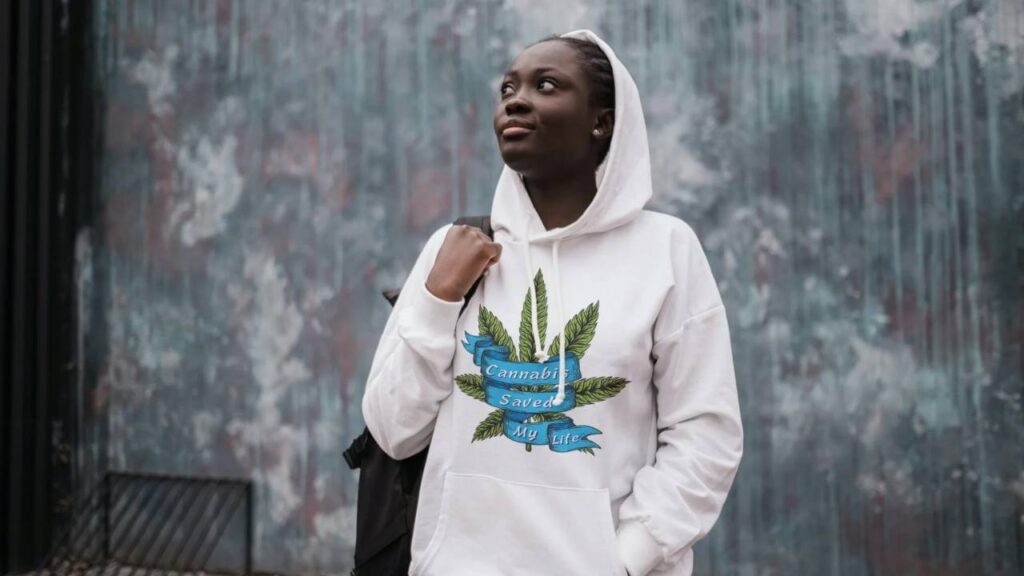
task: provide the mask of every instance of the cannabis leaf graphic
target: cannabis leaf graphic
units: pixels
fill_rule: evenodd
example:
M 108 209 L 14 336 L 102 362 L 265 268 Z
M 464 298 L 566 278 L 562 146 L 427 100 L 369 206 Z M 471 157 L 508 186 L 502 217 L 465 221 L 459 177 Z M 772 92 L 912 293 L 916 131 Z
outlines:
M 479 333 L 481 337 L 490 336 L 494 343 L 508 349 L 508 362 L 534 362 L 535 342 L 533 335 L 533 300 L 527 288 L 520 320 L 518 353 L 514 342 L 500 320 L 483 305 L 479 310 Z M 574 353 L 579 359 L 584 356 L 594 338 L 599 317 L 599 302 L 595 301 L 573 316 L 564 327 L 566 353 Z M 579 379 L 571 383 L 575 390 L 576 398 L 575 407 L 593 404 L 612 398 L 621 392 L 629 382 L 626 378 L 602 376 Z M 546 287 L 542 273 L 539 269 L 533 280 L 537 309 L 537 332 L 542 345 L 546 339 L 548 312 Z M 490 412 L 474 431 L 472 442 L 504 435 L 505 410 L 498 409 Z M 455 377 L 455 383 L 461 391 L 472 398 L 487 403 L 483 374 L 460 374 Z M 523 423 L 555 422 L 565 418 L 564 412 L 533 413 Z M 548 392 L 557 389 L 557 384 L 509 386 L 509 390 L 527 392 Z M 561 351 L 557 335 L 548 348 L 547 356 L 556 356 Z M 581 446 L 577 451 L 595 455 L 594 448 Z M 532 445 L 526 442 L 525 451 L 532 452 Z
M 462 374 L 455 377 L 457 385 L 464 393 L 473 398 L 478 400 L 485 401 L 485 392 L 483 386 L 483 378 L 482 374 Z
M 533 327 L 532 323 L 533 313 L 531 294 L 528 288 L 525 298 L 522 311 L 519 331 L 520 345 L 520 357 L 525 361 L 533 361 L 536 350 L 533 334 Z M 547 320 L 547 298 L 545 285 L 542 273 L 539 269 L 534 279 L 534 290 L 538 301 L 537 313 L 538 335 L 542 346 L 546 340 Z
M 582 359 L 590 344 L 595 334 L 599 313 L 599 302 L 594 302 L 589 305 L 572 317 L 565 327 L 565 347 L 566 353 L 572 352 Z M 548 350 L 548 356 L 559 355 L 560 349 L 559 336 L 555 336 Z
M 491 336 L 494 341 L 497 345 L 507 347 L 509 355 L 508 359 L 513 362 L 520 361 L 517 355 L 515 346 L 507 331 L 498 318 L 485 307 L 481 305 L 479 312 L 479 330 L 480 336 Z
M 499 409 L 491 412 L 477 427 L 474 433 L 472 441 L 483 440 L 488 438 L 500 436 L 503 432 L 504 410 Z
M 564 417 L 559 413 L 538 413 L 532 415 L 524 420 L 525 423 L 534 423 L 548 421 L 556 421 Z
M 572 384 L 576 391 L 576 407 L 593 404 L 613 397 L 623 390 L 625 386 L 629 381 L 627 379 L 619 377 L 595 377 L 579 379 Z
M 519 385 L 510 387 L 513 390 L 528 392 L 542 392 L 554 390 L 558 385 Z

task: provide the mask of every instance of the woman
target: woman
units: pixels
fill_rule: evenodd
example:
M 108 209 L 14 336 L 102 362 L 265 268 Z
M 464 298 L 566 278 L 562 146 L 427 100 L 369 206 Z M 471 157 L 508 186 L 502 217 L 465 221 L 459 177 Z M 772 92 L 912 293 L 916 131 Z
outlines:
M 431 236 L 412 270 L 375 353 L 362 407 L 367 426 L 384 451 L 400 460 L 430 445 L 422 482 L 412 545 L 411 575 L 690 575 L 693 545 L 710 530 L 721 509 L 742 454 L 742 435 L 726 314 L 707 260 L 694 231 L 680 219 L 642 209 L 652 194 L 646 130 L 636 84 L 610 48 L 590 30 L 579 30 L 530 45 L 515 60 L 503 78 L 493 124 L 505 166 L 497 184 L 491 213 L 494 241 L 475 228 L 445 225 Z M 487 275 L 461 316 L 462 299 L 481 272 Z

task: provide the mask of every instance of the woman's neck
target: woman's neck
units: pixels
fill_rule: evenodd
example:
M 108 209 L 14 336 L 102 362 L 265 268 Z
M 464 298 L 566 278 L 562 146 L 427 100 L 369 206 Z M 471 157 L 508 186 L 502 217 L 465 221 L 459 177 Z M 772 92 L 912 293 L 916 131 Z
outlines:
M 534 207 L 539 215 L 546 230 L 568 226 L 577 220 L 585 211 L 595 197 L 597 189 L 593 173 L 587 173 L 540 179 L 536 178 L 524 179 L 524 183 Z

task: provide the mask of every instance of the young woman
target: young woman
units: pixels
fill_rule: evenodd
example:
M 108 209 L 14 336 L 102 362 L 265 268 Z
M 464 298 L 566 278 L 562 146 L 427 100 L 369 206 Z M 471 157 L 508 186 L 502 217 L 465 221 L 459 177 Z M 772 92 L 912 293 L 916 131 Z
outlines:
M 411 576 L 552 575 L 690 575 L 693 545 L 713 526 L 726 497 L 742 454 L 742 432 L 726 313 L 705 254 L 691 227 L 676 217 L 643 210 L 652 193 L 647 136 L 637 86 L 614 52 L 590 30 L 578 30 L 531 45 L 515 59 L 502 81 L 493 124 L 504 166 L 496 188 L 491 213 L 494 241 L 475 228 L 446 225 L 433 234 L 414 265 L 376 351 L 362 405 L 367 427 L 385 452 L 400 460 L 428 447 L 412 543 Z M 462 299 L 482 272 L 486 276 L 462 315 Z

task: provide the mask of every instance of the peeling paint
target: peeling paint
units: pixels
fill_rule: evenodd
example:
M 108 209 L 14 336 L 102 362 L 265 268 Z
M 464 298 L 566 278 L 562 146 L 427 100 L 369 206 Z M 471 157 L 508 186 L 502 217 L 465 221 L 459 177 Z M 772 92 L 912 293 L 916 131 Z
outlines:
M 228 136 L 216 145 L 205 137 L 201 137 L 194 147 L 186 147 L 178 150 L 177 161 L 182 180 L 191 192 L 189 199 L 175 207 L 170 219 L 173 224 L 180 218 L 186 218 L 181 225 L 181 241 L 187 246 L 191 246 L 202 240 L 212 237 L 222 232 L 226 225 L 225 220 L 240 200 L 243 186 L 243 180 L 235 163 L 237 142 L 234 136 Z
M 390 310 L 379 291 L 400 284 L 430 232 L 459 215 L 487 212 L 500 164 L 490 123 L 500 71 L 523 46 L 546 35 L 589 26 L 606 38 L 634 74 L 646 107 L 657 208 L 691 222 L 707 251 L 728 311 L 746 432 L 744 461 L 720 521 L 697 547 L 695 574 L 1022 574 L 1024 483 L 1024 308 L 1014 267 L 1024 240 L 1024 8 L 1018 0 L 602 1 L 439 0 L 398 4 L 328 0 L 192 3 L 179 11 L 167 0 L 98 0 L 95 14 L 99 88 L 104 97 L 98 220 L 76 240 L 83 409 L 79 460 L 83 482 L 107 468 L 253 478 L 256 484 L 256 567 L 265 572 L 346 572 L 351 568 L 357 479 L 340 454 L 362 427 L 360 396 L 373 349 Z
M 177 46 L 172 44 L 163 48 L 160 54 L 149 52 L 133 67 L 131 77 L 145 87 L 147 92 L 147 100 L 149 109 L 155 116 L 164 116 L 171 112 L 172 108 L 170 101 L 177 89 L 173 69 L 178 56 L 179 50 Z

